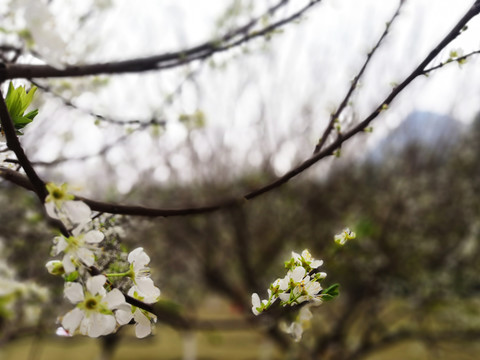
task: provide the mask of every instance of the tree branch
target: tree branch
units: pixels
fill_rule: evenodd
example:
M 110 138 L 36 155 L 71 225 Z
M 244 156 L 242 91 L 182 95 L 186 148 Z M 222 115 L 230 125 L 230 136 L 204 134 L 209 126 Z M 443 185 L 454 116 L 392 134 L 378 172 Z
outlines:
M 58 69 L 48 65 L 14 64 L 10 63 L 0 68 L 0 79 L 4 80 L 18 78 L 24 78 L 28 79 L 37 78 L 74 77 L 105 74 L 138 73 L 148 71 L 167 69 L 184 65 L 193 61 L 208 58 L 214 54 L 226 51 L 243 44 L 253 39 L 262 37 L 293 21 L 301 16 L 322 0 L 311 0 L 308 4 L 290 16 L 276 22 L 257 31 L 251 31 L 263 16 L 257 18 L 234 31 L 228 33 L 215 41 L 209 41 L 202 44 L 185 50 L 158 55 L 121 61 L 117 61 L 84 65 L 67 66 L 63 69 Z M 290 0 L 282 0 L 267 11 L 264 15 L 272 15 L 280 8 L 287 4 Z

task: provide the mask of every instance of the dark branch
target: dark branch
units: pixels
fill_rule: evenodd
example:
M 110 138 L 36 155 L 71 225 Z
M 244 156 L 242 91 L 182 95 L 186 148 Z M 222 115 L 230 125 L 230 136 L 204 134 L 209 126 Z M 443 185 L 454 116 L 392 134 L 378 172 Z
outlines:
M 228 33 L 215 41 L 209 41 L 200 45 L 185 50 L 147 57 L 133 59 L 122 61 L 82 65 L 68 66 L 63 69 L 59 69 L 46 65 L 14 64 L 6 64 L 4 68 L 0 68 L 0 79 L 4 80 L 18 78 L 24 78 L 28 79 L 37 78 L 73 77 L 108 74 L 135 73 L 166 69 L 181 66 L 196 60 L 206 59 L 214 54 L 226 51 L 243 44 L 253 39 L 262 37 L 293 21 L 301 16 L 321 0 L 312 0 L 311 2 L 290 16 L 265 27 L 258 31 L 252 31 L 262 18 L 262 15 L 234 31 Z M 274 14 L 277 10 L 287 4 L 289 0 L 282 0 L 264 13 L 270 15 Z

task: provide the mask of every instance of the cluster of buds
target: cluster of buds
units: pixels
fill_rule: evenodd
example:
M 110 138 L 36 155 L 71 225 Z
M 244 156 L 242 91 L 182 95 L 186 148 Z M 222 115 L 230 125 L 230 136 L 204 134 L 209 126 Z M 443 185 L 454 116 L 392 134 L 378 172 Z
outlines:
M 68 335 L 79 333 L 93 337 L 114 333 L 120 326 L 134 322 L 136 336 L 140 338 L 148 336 L 152 331 L 152 326 L 156 319 L 155 315 L 127 303 L 124 295 L 116 285 L 127 291 L 128 295 L 146 304 L 153 304 L 159 300 L 160 292 L 150 277 L 149 258 L 142 248 L 138 248 L 127 254 L 113 255 L 108 253 L 108 237 L 118 236 L 118 229 L 104 229 L 92 220 L 92 211 L 83 201 L 76 201 L 72 195 L 68 193 L 66 185 L 58 186 L 50 183 L 46 186 L 49 194 L 46 198 L 45 208 L 48 214 L 64 223 L 69 230 L 69 236 L 61 235 L 54 238 L 52 256 L 62 256 L 61 260 L 51 260 L 46 265 L 49 272 L 54 275 L 62 276 L 65 281 L 64 296 L 76 307 L 60 318 L 62 328 L 57 333 Z M 109 258 L 117 259 L 114 265 L 115 272 L 110 272 L 107 266 L 104 273 L 100 273 L 99 268 L 104 268 L 110 263 Z

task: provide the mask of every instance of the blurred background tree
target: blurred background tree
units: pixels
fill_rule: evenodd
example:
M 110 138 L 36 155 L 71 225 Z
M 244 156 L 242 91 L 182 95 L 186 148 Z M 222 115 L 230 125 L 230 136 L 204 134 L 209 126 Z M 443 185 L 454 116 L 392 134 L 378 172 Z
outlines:
M 101 353 L 104 358 L 232 358 L 348 359 L 477 358 L 480 333 L 478 193 L 480 117 L 466 125 L 476 110 L 468 105 L 478 88 L 472 85 L 453 97 L 440 92 L 441 103 L 449 101 L 452 116 L 416 111 L 412 99 L 430 94 L 422 86 L 381 112 L 386 125 L 376 125 L 370 140 L 358 139 L 342 147 L 341 159 L 332 159 L 305 176 L 243 206 L 229 206 L 217 212 L 180 217 L 141 218 L 132 216 L 116 217 L 115 222 L 124 226 L 123 244 L 126 248 L 145 247 L 152 258 L 153 277 L 162 290 L 158 337 L 136 342 L 128 329 L 100 341 L 103 352 L 80 340 L 53 337 L 59 308 L 69 308 L 62 298 L 63 284 L 44 270 L 55 231 L 48 227 L 35 197 L 7 181 L 0 181 L 0 239 L 3 245 L 0 268 L 15 269 L 7 275 L 42 288 L 37 291 L 13 291 L 19 301 L 5 307 L 0 289 L 0 356 L 20 358 L 65 357 L 66 351 L 51 350 L 52 343 L 79 349 L 73 356 Z M 272 42 L 280 34 L 270 32 L 253 45 L 190 63 L 184 67 L 151 75 L 128 75 L 123 81 L 102 75 L 91 78 L 34 79 L 44 94 L 37 99 L 40 119 L 27 129 L 22 144 L 44 179 L 77 182 L 84 187 L 79 192 L 97 199 L 156 207 L 213 204 L 259 188 L 310 155 L 335 105 L 365 57 L 350 55 L 373 42 L 339 46 L 364 33 L 353 28 L 344 34 L 327 22 L 325 34 L 312 52 L 305 52 L 319 64 L 308 71 L 298 50 L 286 57 Z M 67 64 L 110 60 L 112 48 L 125 50 L 121 57 L 165 51 L 158 41 L 146 50 L 133 41 L 103 49 L 91 35 L 95 25 L 116 17 L 114 11 L 126 11 L 102 0 L 66 10 L 56 2 L 38 2 L 48 21 L 28 23 L 24 30 L 17 18 L 35 19 L 23 2 L 11 1 L 12 7 L 0 10 L 11 29 L 3 29 L 2 42 L 16 45 L 1 47 L 2 61 L 8 65 L 48 63 L 58 72 Z M 264 293 L 267 284 L 284 271 L 283 264 L 292 251 L 306 248 L 325 261 L 326 284 L 341 283 L 341 295 L 336 302 L 315 308 L 313 320 L 301 343 L 295 343 L 279 330 L 278 323 L 290 319 L 293 314 L 273 311 L 268 318 L 254 318 L 251 313 L 251 292 Z M 340 117 L 329 141 L 359 123 L 396 84 L 389 84 L 392 78 L 399 78 L 423 56 L 425 46 L 419 31 L 406 48 L 393 47 L 391 40 L 381 47 L 388 60 L 373 64 L 363 79 L 376 89 L 360 86 Z M 227 33 L 258 13 L 251 2 L 233 1 L 216 23 L 215 36 Z M 451 71 L 460 85 L 473 83 L 477 69 L 474 57 Z M 340 249 L 332 238 L 347 225 L 357 233 L 357 239 Z M 370 17 L 354 16 L 372 40 L 385 21 L 372 30 Z M 72 12 L 70 33 L 59 32 L 65 24 L 65 11 Z M 319 34 L 301 22 L 299 34 L 312 34 Z M 442 53 L 435 59 L 447 68 L 448 56 Z M 410 49 L 408 59 L 400 61 L 395 54 Z M 183 49 L 195 42 L 178 36 Z M 279 44 L 294 44 L 302 49 L 294 36 Z M 273 79 L 266 85 L 257 80 L 266 74 Z M 267 26 L 279 18 L 264 18 L 261 26 Z M 323 10 L 328 15 L 336 7 L 329 4 Z M 41 309 L 28 310 L 30 304 L 41 304 Z M 208 352 L 223 345 L 224 353 Z M 46 288 L 51 291 L 48 299 L 43 295 Z M 436 73 L 427 80 L 435 84 Z M 371 4 L 362 11 L 379 7 Z

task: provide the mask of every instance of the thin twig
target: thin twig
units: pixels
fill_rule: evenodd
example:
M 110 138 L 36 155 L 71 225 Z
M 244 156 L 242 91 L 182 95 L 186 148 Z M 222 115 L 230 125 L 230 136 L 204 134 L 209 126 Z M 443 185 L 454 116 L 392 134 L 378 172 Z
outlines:
M 450 59 L 437 65 L 427 69 L 423 71 L 423 75 L 426 75 L 435 70 L 439 69 L 448 64 L 454 63 L 458 63 L 460 65 L 469 58 L 475 55 L 480 54 L 480 50 L 476 50 L 462 56 Z
M 330 120 L 319 141 L 314 150 L 314 154 L 319 152 L 326 142 L 334 127 L 335 123 L 339 118 L 341 114 L 347 105 L 349 101 L 351 96 L 357 87 L 359 81 L 369 64 L 373 56 L 379 48 L 382 43 L 384 39 L 388 34 L 391 26 L 400 13 L 400 11 L 405 2 L 404 0 L 401 0 L 395 12 L 389 22 L 386 23 L 386 26 L 384 31 L 371 51 L 367 54 L 367 58 L 357 74 L 351 82 L 351 85 L 346 94 L 344 98 L 335 112 L 330 115 Z

